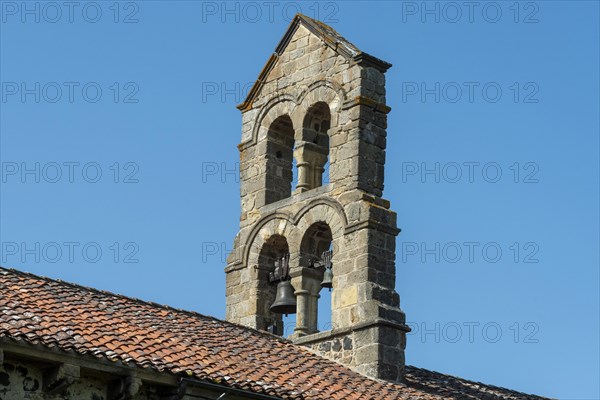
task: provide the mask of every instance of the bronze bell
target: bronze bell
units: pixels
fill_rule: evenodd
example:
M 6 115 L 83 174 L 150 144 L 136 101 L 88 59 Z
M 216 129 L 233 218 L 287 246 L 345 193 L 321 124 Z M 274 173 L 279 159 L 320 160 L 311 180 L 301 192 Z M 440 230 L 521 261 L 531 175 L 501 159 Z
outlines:
M 324 274 L 323 280 L 321 284 L 322 289 L 323 288 L 328 288 L 331 292 L 331 288 L 334 286 L 332 285 L 333 273 L 332 268 L 326 268 Z
M 289 280 L 278 282 L 276 296 L 274 303 L 271 305 L 270 310 L 275 313 L 288 315 L 289 314 L 296 314 L 296 299 L 294 293 L 294 289 Z

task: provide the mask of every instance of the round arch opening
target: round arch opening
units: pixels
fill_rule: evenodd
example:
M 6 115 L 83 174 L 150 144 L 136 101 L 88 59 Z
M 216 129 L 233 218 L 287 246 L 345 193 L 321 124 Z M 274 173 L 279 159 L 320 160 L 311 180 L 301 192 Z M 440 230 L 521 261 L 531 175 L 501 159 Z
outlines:
M 332 231 L 326 222 L 318 222 L 311 225 L 307 230 L 303 237 L 300 247 L 300 258 L 302 265 L 310 265 L 317 261 L 321 260 L 324 251 L 333 251 L 333 238 Z M 321 289 L 319 293 L 319 297 L 317 305 L 317 331 L 326 331 L 332 329 L 332 292 L 327 289 Z

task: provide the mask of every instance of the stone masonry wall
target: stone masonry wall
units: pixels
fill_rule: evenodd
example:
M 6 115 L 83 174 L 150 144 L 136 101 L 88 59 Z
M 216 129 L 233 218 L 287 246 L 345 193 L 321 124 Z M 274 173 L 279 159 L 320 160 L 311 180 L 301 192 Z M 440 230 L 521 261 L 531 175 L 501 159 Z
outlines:
M 51 394 L 45 393 L 43 389 L 44 375 L 43 363 L 7 362 L 3 363 L 0 369 L 0 399 L 7 400 L 109 400 L 108 393 L 108 381 L 88 376 L 79 379 L 66 389 L 64 393 Z M 161 400 L 153 388 L 142 387 L 137 395 L 130 400 Z
M 72 369 L 79 361 L 84 361 L 86 367 L 80 367 L 78 377 L 71 380 L 69 384 L 62 386 L 65 375 L 60 375 L 58 381 L 52 371 L 59 365 L 52 356 L 44 352 L 39 354 L 32 358 L 13 355 L 0 363 L 0 400 L 174 400 L 215 399 L 224 394 L 222 388 L 208 388 L 192 384 L 187 385 L 182 390 L 179 386 L 178 379 L 165 373 L 157 373 L 152 378 L 148 375 L 144 375 L 144 380 L 135 378 L 133 383 L 127 383 L 123 386 L 117 383 L 123 380 L 123 376 L 108 373 L 106 364 L 99 360 L 96 362 L 88 356 L 74 355 L 72 359 L 73 363 Z M 256 397 L 251 394 L 241 393 L 227 393 L 227 400 L 242 400 Z M 173 378 L 171 384 L 165 385 L 165 378 Z
M 329 131 L 330 161 L 330 183 L 327 187 L 328 195 L 338 199 L 351 215 L 364 220 L 364 216 L 359 215 L 361 206 L 357 202 L 360 193 L 353 195 L 347 192 L 360 187 L 369 188 L 375 197 L 381 195 L 383 187 L 383 164 L 385 160 L 385 113 L 352 101 L 360 96 L 367 96 L 377 104 L 385 102 L 384 75 L 373 68 L 365 68 L 351 62 L 337 53 L 304 27 L 300 25 L 286 49 L 279 57 L 278 62 L 267 78 L 251 109 L 243 112 L 242 143 L 240 147 L 241 204 L 240 231 L 234 244 L 234 254 L 230 264 L 240 263 L 252 244 L 245 243 L 255 225 L 270 210 L 266 200 L 267 172 L 267 134 L 273 121 L 284 115 L 290 116 L 297 141 L 301 140 L 304 118 L 310 106 L 320 101 L 326 102 L 330 109 L 332 121 Z M 227 319 L 255 327 L 263 328 L 253 316 L 256 310 L 264 308 L 261 304 L 247 304 L 246 300 L 258 290 L 257 286 L 248 284 L 257 274 L 252 270 L 228 274 L 227 294 Z M 374 204 L 389 208 L 389 203 L 372 198 Z M 389 219 L 395 230 L 395 215 L 390 212 Z M 290 205 L 291 209 L 304 204 L 299 203 Z M 298 247 L 300 243 L 287 243 L 292 247 Z M 371 212 L 364 209 L 363 214 Z

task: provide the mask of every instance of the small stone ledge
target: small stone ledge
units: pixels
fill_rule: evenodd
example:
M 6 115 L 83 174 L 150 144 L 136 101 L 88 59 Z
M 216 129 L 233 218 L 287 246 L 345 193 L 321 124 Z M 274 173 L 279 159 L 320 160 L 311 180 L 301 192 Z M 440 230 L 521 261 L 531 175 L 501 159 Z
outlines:
M 373 321 L 357 324 L 346 328 L 334 329 L 292 339 L 292 343 L 300 345 L 308 345 L 317 343 L 325 340 L 332 339 L 350 334 L 351 333 L 377 326 L 386 326 L 398 329 L 404 332 L 410 332 L 411 328 L 407 325 L 379 318 Z
M 258 210 L 264 214 L 281 209 L 281 208 L 301 202 L 317 197 L 327 194 L 331 191 L 331 184 L 325 184 L 325 185 L 309 190 L 305 192 L 292 194 L 290 197 L 263 206 Z
M 400 233 L 400 229 L 395 227 L 390 227 L 392 226 L 382 224 L 376 221 L 370 220 L 365 220 L 367 221 L 362 221 L 346 226 L 344 234 L 348 234 L 359 230 L 368 228 L 387 233 L 396 236 Z
M 229 273 L 234 271 L 244 269 L 245 267 L 245 265 L 240 261 L 236 261 L 236 262 L 229 265 L 225 267 L 225 273 Z
M 372 99 L 365 96 L 356 96 L 356 97 L 347 101 L 342 105 L 342 109 L 345 110 L 357 106 L 367 106 L 377 111 L 382 113 L 387 114 L 391 112 L 391 108 L 385 104 L 376 101 Z

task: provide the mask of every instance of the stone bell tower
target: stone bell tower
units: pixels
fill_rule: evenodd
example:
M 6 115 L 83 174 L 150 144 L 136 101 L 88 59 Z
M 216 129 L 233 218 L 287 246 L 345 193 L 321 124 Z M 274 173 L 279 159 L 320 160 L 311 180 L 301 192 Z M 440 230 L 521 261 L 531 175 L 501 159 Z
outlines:
M 295 330 L 290 339 L 368 376 L 394 381 L 402 381 L 404 362 L 405 335 L 408 330 L 395 288 L 395 258 L 396 216 L 383 196 L 387 117 L 390 108 L 386 105 L 384 73 L 391 65 L 360 50 L 327 25 L 302 15 L 297 15 L 266 64 L 244 103 L 238 106 L 242 113 L 242 140 L 240 146 L 241 208 L 240 227 L 226 269 L 226 293 L 227 319 L 256 329 L 277 331 L 282 316 L 272 312 L 270 307 L 275 299 L 276 287 L 268 278 L 282 256 L 289 255 L 289 276 L 297 310 Z M 320 333 L 317 326 L 318 302 L 324 270 L 319 262 L 323 253 L 330 249 L 332 269 L 332 329 Z

